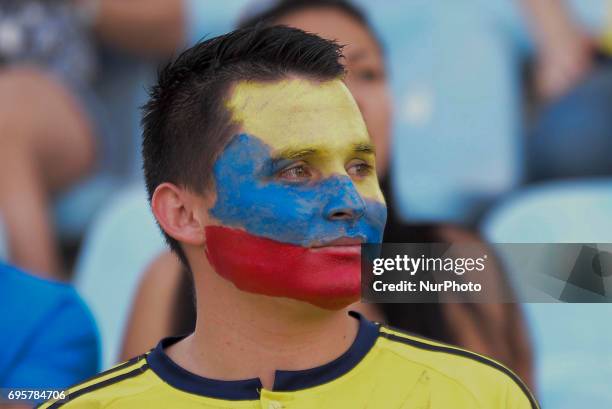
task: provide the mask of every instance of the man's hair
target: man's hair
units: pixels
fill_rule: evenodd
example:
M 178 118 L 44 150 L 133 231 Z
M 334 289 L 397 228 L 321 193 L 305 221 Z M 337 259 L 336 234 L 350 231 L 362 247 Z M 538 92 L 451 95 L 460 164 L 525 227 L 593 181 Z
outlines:
M 344 66 L 340 63 L 342 47 L 336 43 L 298 29 L 281 26 L 265 26 L 261 24 L 236 30 L 224 35 L 200 42 L 182 53 L 160 71 L 157 84 L 152 87 L 149 100 L 143 108 L 143 134 L 142 151 L 144 172 L 149 201 L 158 185 L 169 182 L 199 194 L 205 193 L 213 184 L 213 165 L 218 155 L 238 129 L 239 124 L 232 123 L 232 115 L 224 105 L 232 84 L 242 81 L 276 81 L 294 75 L 321 81 L 332 80 L 344 76 Z M 179 243 L 164 232 L 167 242 L 189 269 L 186 257 Z
M 331 8 L 342 12 L 351 18 L 365 28 L 375 41 L 380 51 L 384 54 L 384 45 L 373 27 L 364 11 L 351 1 L 347 0 L 276 0 L 264 7 L 255 7 L 247 9 L 240 18 L 238 24 L 238 28 L 243 28 L 258 25 L 256 24 L 273 25 L 278 24 L 279 20 L 291 14 L 309 9 L 320 8 Z

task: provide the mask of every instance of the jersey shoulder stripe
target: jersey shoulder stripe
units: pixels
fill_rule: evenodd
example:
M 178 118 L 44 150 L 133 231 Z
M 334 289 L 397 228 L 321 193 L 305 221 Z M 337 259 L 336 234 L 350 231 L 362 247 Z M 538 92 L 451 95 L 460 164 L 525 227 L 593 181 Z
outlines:
M 540 408 L 532 393 L 522 380 L 511 370 L 502 364 L 492 359 L 480 354 L 454 346 L 429 339 L 416 335 L 385 325 L 380 325 L 380 332 L 381 336 L 391 341 L 402 343 L 417 348 L 434 352 L 444 353 L 458 356 L 473 360 L 493 368 L 501 372 L 510 378 L 518 386 L 528 399 L 531 405 L 532 409 L 540 409 Z
M 46 409 L 54 409 L 59 408 L 69 403 L 74 399 L 85 394 L 105 387 L 121 381 L 144 373 L 149 367 L 145 359 L 146 354 L 130 359 L 130 360 L 111 368 L 84 381 L 69 388 L 66 395 L 65 399 L 48 401 L 36 407 Z

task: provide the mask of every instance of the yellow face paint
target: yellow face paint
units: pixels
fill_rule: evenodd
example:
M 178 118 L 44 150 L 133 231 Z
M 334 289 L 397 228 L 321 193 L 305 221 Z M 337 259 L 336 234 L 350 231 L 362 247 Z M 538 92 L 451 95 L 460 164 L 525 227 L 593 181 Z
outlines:
M 273 155 L 281 155 L 286 152 L 312 152 L 307 159 L 310 165 L 317 168 L 323 178 L 334 174 L 348 175 L 346 167 L 352 159 L 364 159 L 374 168 L 374 154 L 362 148 L 371 146 L 367 129 L 357 105 L 349 91 L 341 80 L 319 82 L 296 78 L 273 82 L 250 82 L 246 81 L 236 84 L 227 102 L 227 108 L 233 113 L 233 120 L 241 126 L 241 132 L 255 136 L 271 147 Z M 384 202 L 374 169 L 368 175 L 358 178 L 353 178 L 356 189 L 363 198 Z
M 288 79 L 283 81 L 262 83 L 243 82 L 236 85 L 227 103 L 235 121 L 242 128 L 228 142 L 213 166 L 216 184 L 216 202 L 209 212 L 220 224 L 206 227 L 208 257 L 217 272 L 244 291 L 305 301 L 323 308 L 341 308 L 358 299 L 360 291 L 360 261 L 359 243 L 381 243 L 386 217 L 386 207 L 376 178 L 374 156 L 366 128 L 356 104 L 348 90 L 340 80 L 319 83 L 300 79 Z

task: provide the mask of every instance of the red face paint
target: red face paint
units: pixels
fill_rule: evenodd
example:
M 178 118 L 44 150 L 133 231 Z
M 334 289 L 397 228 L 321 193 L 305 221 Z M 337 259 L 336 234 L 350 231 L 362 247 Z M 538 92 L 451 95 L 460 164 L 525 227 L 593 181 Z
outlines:
M 285 297 L 307 302 L 326 309 L 340 309 L 360 299 L 360 248 L 356 246 L 310 248 L 284 243 L 250 234 L 244 231 L 220 226 L 207 226 L 206 231 L 206 251 L 209 261 L 218 274 L 230 281 L 239 289 L 248 292 L 278 297 Z

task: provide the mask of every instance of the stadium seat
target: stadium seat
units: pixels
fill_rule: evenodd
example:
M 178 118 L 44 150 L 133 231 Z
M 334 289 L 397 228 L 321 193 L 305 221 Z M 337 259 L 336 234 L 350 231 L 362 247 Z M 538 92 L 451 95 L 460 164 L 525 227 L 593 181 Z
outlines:
M 536 380 L 542 407 L 561 409 L 572 409 L 578 407 L 604 408 L 612 402 L 612 390 L 609 383 L 612 378 L 612 304 L 527 303 L 524 308 L 530 328 L 535 351 Z M 482 232 L 487 239 L 496 243 L 612 243 L 612 179 L 579 182 L 559 182 L 533 187 L 509 199 L 488 214 L 482 226 Z M 509 274 L 514 275 L 520 274 L 509 266 Z
M 395 74 L 393 87 L 396 100 L 395 124 L 392 157 L 394 195 L 402 216 L 414 222 L 446 221 L 464 224 L 473 223 L 489 204 L 518 185 L 522 181 L 520 85 L 519 69 L 522 48 L 504 22 L 504 18 L 479 2 L 410 2 L 413 9 L 396 28 L 398 35 L 389 37 L 389 46 L 395 54 L 390 56 L 391 72 Z
M 141 274 L 149 263 L 165 248 L 164 240 L 155 222 L 147 201 L 144 187 L 133 186 L 114 196 L 97 216 L 87 234 L 77 264 L 75 274 L 75 286 L 90 308 L 97 322 L 101 336 L 103 368 L 107 368 L 116 363 L 119 357 L 123 333 L 129 313 L 132 299 L 138 284 Z
M 74 186 L 55 201 L 53 211 L 56 226 L 58 226 L 58 232 L 61 239 L 69 241 L 78 241 L 94 218 L 96 213 L 106 201 L 110 197 L 119 189 L 121 188 L 124 182 L 120 179 L 108 174 L 100 173 L 95 174 Z

